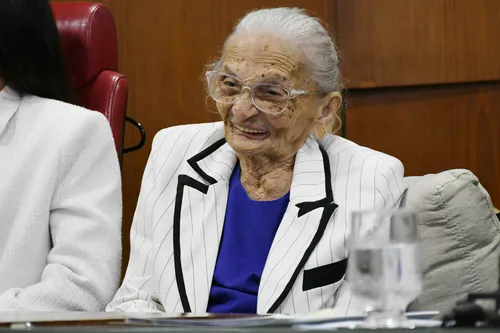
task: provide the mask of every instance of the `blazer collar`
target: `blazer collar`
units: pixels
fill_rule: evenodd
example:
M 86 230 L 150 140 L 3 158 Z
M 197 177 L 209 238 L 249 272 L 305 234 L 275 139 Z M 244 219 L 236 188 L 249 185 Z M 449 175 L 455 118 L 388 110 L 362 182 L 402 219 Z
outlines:
M 220 138 L 199 153 L 190 158 L 187 162 L 196 173 L 196 175 L 202 178 L 209 186 L 221 182 L 229 182 L 231 176 L 237 162 L 237 157 L 235 151 L 230 147 L 221 133 L 218 137 L 222 136 L 222 138 Z
M 293 177 L 290 192 L 290 202 L 299 208 L 299 215 L 303 215 L 310 211 L 333 202 L 332 186 L 331 179 L 329 158 L 327 154 L 320 146 L 316 138 L 311 134 L 296 155 L 294 166 Z M 237 161 L 237 157 L 235 152 L 228 144 L 223 136 L 223 130 L 218 130 L 212 137 L 217 140 L 199 153 L 190 158 L 188 162 L 192 169 L 207 183 L 211 185 L 221 181 L 228 182 L 231 176 Z
M 321 148 L 316 138 L 311 133 L 306 142 L 298 152 L 296 156 L 291 187 L 290 194 L 290 202 L 296 205 L 299 209 L 298 215 L 300 216 L 320 207 L 323 207 L 333 202 L 333 196 L 330 163 L 329 158 L 325 150 Z
M 0 136 L 4 132 L 6 128 L 8 123 L 18 109 L 21 101 L 21 96 L 13 89 L 6 85 L 0 92 Z

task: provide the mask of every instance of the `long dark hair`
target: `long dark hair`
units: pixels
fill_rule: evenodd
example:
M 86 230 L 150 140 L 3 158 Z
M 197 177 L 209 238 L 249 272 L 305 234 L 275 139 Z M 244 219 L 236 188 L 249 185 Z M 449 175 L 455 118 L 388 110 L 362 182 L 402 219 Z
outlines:
M 48 0 L 0 0 L 0 77 L 5 83 L 23 95 L 33 95 L 68 102 L 72 102 L 72 95 L 64 62 L 57 28 L 50 5 Z

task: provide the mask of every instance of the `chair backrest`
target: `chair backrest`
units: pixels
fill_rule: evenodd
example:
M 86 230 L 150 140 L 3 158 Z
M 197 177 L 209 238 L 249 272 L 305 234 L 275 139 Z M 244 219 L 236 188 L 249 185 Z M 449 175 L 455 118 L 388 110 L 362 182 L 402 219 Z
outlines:
M 404 179 L 407 190 L 400 206 L 413 210 L 418 214 L 421 252 L 420 256 L 423 276 L 423 293 L 408 306 L 408 311 L 436 310 L 446 315 L 454 308 L 457 302 L 466 299 L 469 293 L 480 292 L 493 292 L 499 288 L 498 284 L 500 277 L 499 267 L 500 251 L 500 222 L 494 213 L 491 199 L 488 193 L 481 185 L 477 177 L 470 170 L 456 169 L 418 177 L 408 177 Z
M 125 120 L 127 96 L 127 81 L 125 77 L 117 72 L 118 63 L 117 36 L 114 20 L 109 10 L 101 4 L 97 3 L 52 3 L 52 8 L 57 25 L 62 45 L 62 49 L 77 100 L 78 104 L 86 108 L 104 113 L 111 126 L 118 155 L 121 161 L 123 146 L 123 136 Z

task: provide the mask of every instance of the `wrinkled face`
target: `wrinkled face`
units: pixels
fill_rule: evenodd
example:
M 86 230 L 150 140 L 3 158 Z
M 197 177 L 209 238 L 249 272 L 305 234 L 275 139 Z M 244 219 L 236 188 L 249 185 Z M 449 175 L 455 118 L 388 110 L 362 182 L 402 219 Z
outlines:
M 253 103 L 250 89 L 243 89 L 239 98 L 232 104 L 217 103 L 217 108 L 224 122 L 226 140 L 238 154 L 250 156 L 265 156 L 272 159 L 287 158 L 295 155 L 315 126 L 324 126 L 333 119 L 333 114 L 325 116 L 325 105 L 328 99 L 314 94 L 293 96 L 286 104 L 283 112 L 279 114 L 270 114 L 259 111 Z M 284 42 L 274 37 L 263 35 L 243 35 L 234 38 L 228 42 L 223 54 L 223 63 L 218 70 L 232 75 L 241 80 L 246 85 L 251 86 L 255 84 L 272 82 L 291 89 L 315 91 L 315 84 L 308 77 L 300 62 L 299 56 Z

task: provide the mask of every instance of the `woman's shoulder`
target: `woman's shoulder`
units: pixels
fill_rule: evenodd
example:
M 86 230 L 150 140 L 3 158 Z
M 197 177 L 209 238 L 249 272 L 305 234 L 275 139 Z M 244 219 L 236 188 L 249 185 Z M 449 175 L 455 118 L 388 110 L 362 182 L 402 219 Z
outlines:
M 187 158 L 191 157 L 217 141 L 224 138 L 224 128 L 222 122 L 214 122 L 212 123 L 203 123 L 173 126 L 160 130 L 153 139 L 152 152 L 157 152 L 160 156 L 166 154 L 174 158 L 183 157 Z M 174 152 L 183 152 L 179 155 L 172 152 Z
M 218 132 L 223 135 L 224 126 L 222 122 L 211 122 L 209 123 L 200 123 L 180 125 L 173 126 L 162 129 L 156 134 L 154 140 L 157 141 L 162 139 L 167 136 L 174 136 L 179 137 L 180 141 L 188 141 L 196 137 L 204 138 L 203 137 L 209 138 Z
M 103 114 L 99 112 L 90 110 L 83 107 L 60 101 L 34 96 L 27 96 L 21 101 L 20 111 L 24 113 L 29 114 L 32 118 L 36 118 L 38 123 L 44 123 L 45 122 L 55 124 L 53 123 L 69 126 L 92 126 L 96 124 L 101 123 L 106 120 Z
M 33 135 L 25 136 L 27 141 L 32 141 L 38 145 L 43 145 L 55 150 L 62 146 L 72 150 L 77 151 L 89 145 L 93 145 L 97 144 L 101 145 L 113 143 L 111 128 L 105 116 L 99 112 L 86 109 L 82 107 L 54 100 L 32 96 L 27 96 L 22 99 L 18 112 L 17 123 L 17 130 L 21 133 L 28 132 Z
M 356 173 L 362 173 L 367 171 L 371 171 L 375 173 L 384 173 L 388 170 L 393 170 L 397 169 L 403 171 L 403 165 L 401 161 L 395 157 L 379 151 L 366 147 L 360 145 L 345 138 L 334 135 L 328 135 L 319 141 L 320 144 L 326 152 L 329 157 L 331 169 L 338 172 L 340 168 L 351 174 Z

